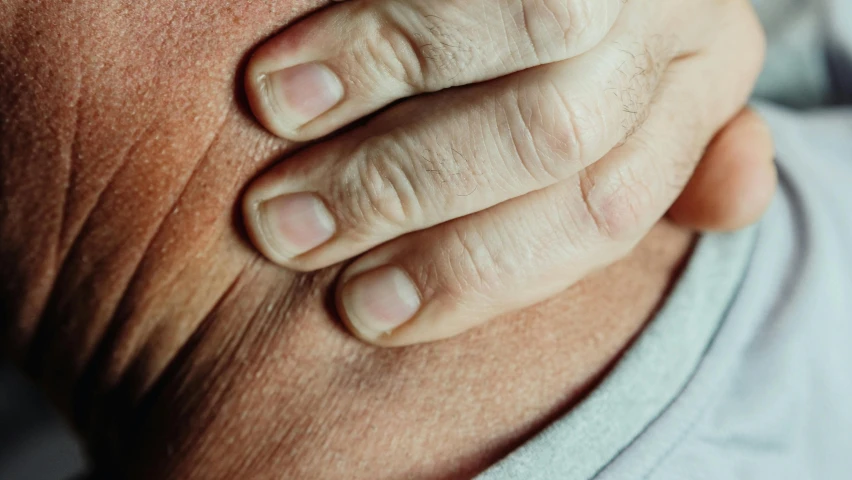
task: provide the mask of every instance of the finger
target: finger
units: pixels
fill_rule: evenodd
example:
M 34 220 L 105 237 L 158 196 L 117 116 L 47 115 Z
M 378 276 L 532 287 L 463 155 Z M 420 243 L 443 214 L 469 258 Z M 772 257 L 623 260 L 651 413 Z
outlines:
M 399 346 L 451 337 L 500 314 L 533 304 L 562 290 L 595 269 L 605 266 L 627 253 L 662 216 L 686 184 L 706 145 L 715 131 L 728 121 L 744 102 L 759 68 L 758 54 L 739 47 L 734 55 L 696 56 L 677 61 L 662 82 L 667 86 L 660 93 L 644 126 L 624 144 L 575 178 L 499 205 L 485 211 L 398 239 L 363 256 L 343 273 L 338 290 L 338 308 L 345 323 L 362 340 L 384 346 Z M 709 72 L 723 67 L 737 79 L 709 84 L 701 79 Z M 752 40 L 744 31 L 738 37 L 741 42 Z M 729 48 L 733 45 L 722 41 L 720 47 Z
M 401 235 L 457 218 L 558 182 L 573 175 L 606 154 L 640 124 L 667 64 L 678 54 L 677 44 L 652 35 L 647 43 L 634 35 L 627 24 L 612 32 L 612 37 L 587 55 L 539 67 L 487 83 L 413 100 L 398 106 L 375 120 L 372 125 L 305 151 L 269 171 L 250 187 L 243 202 L 248 231 L 259 249 L 271 260 L 293 269 L 310 270 L 337 263 Z
M 348 2 L 322 11 L 291 27 L 262 46 L 248 64 L 246 86 L 251 107 L 260 122 L 274 134 L 294 140 L 307 140 L 323 136 L 401 98 L 495 78 L 538 65 L 563 60 L 587 51 L 602 40 L 621 11 L 623 0 L 523 0 L 437 0 L 428 2 L 382 0 L 367 2 Z
M 745 227 L 757 221 L 769 206 L 777 184 L 777 174 L 774 162 L 774 150 L 770 130 L 763 120 L 751 109 L 745 109 L 720 131 L 707 149 L 692 178 L 681 195 L 669 211 L 668 216 L 681 225 L 704 231 L 729 231 Z

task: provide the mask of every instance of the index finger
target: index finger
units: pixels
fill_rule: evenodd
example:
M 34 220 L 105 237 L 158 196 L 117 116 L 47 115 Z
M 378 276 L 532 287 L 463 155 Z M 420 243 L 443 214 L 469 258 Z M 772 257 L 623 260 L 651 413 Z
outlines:
M 418 94 L 491 79 L 532 67 L 567 59 L 584 53 L 600 42 L 611 28 L 622 8 L 623 0 L 499 0 L 451 0 L 421 2 L 402 0 L 382 0 L 367 2 L 347 2 L 317 13 L 272 39 L 258 50 L 249 63 L 246 83 L 250 104 L 259 121 L 274 134 L 294 140 L 308 140 L 320 137 L 375 111 L 399 99 Z

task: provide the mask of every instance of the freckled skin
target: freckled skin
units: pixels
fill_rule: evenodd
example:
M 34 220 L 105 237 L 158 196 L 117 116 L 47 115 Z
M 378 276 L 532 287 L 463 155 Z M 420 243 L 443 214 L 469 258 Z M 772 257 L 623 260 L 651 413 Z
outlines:
M 68 2 L 13 0 L 0 5 L 0 344 L 53 398 L 88 440 L 96 462 L 120 478 L 204 479 L 233 478 L 452 478 L 468 476 L 493 462 L 573 404 L 612 363 L 656 307 L 689 248 L 690 234 L 661 223 L 629 258 L 593 276 L 558 297 L 452 341 L 406 349 L 382 350 L 361 344 L 346 333 L 328 309 L 336 267 L 313 274 L 297 274 L 267 264 L 248 246 L 233 208 L 246 182 L 294 147 L 265 134 L 251 119 L 234 82 L 246 53 L 266 37 L 323 2 L 220 0 L 175 3 L 171 0 Z

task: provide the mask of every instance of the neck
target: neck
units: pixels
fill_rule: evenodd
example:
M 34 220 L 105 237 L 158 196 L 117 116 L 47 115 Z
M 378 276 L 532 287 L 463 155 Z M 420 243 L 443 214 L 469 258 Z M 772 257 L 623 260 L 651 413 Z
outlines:
M 549 301 L 498 320 L 464 336 L 449 341 L 403 349 L 374 349 L 351 338 L 330 319 L 315 321 L 319 313 L 308 311 L 275 329 L 256 327 L 243 333 L 244 361 L 201 374 L 226 383 L 249 376 L 254 380 L 235 385 L 241 395 L 223 401 L 203 400 L 197 404 L 199 415 L 210 419 L 187 443 L 206 447 L 191 447 L 180 467 L 169 468 L 175 478 L 220 474 L 225 467 L 218 463 L 229 455 L 227 440 L 251 432 L 246 442 L 255 458 L 275 459 L 281 470 L 276 473 L 287 478 L 466 478 L 488 467 L 555 419 L 569 411 L 607 373 L 653 315 L 678 276 L 691 245 L 693 234 L 661 222 L 628 258 L 592 276 Z M 216 337 L 233 335 L 225 320 L 208 331 L 211 345 L 222 345 Z M 196 352 L 200 359 L 221 349 L 216 347 Z M 159 418 L 164 423 L 177 423 L 178 418 Z M 199 464 L 210 470 L 199 475 Z M 260 469 L 255 478 L 266 478 Z

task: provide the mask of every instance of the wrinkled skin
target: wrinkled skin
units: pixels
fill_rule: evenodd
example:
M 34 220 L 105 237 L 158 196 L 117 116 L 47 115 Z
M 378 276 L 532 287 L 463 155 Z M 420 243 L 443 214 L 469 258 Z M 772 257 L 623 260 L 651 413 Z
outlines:
M 349 337 L 330 312 L 328 298 L 338 267 L 301 275 L 267 264 L 248 246 L 233 208 L 243 187 L 263 169 L 295 147 L 265 133 L 249 117 L 234 80 L 251 47 L 321 2 L 224 0 L 176 3 L 172 0 L 74 2 L 15 0 L 0 3 L 0 240 L 0 308 L 3 348 L 49 393 L 87 439 L 96 461 L 107 471 L 126 478 L 452 478 L 482 470 L 577 401 L 629 343 L 658 304 L 688 250 L 691 235 L 663 223 L 626 259 L 545 303 L 448 342 L 400 350 L 380 350 Z

